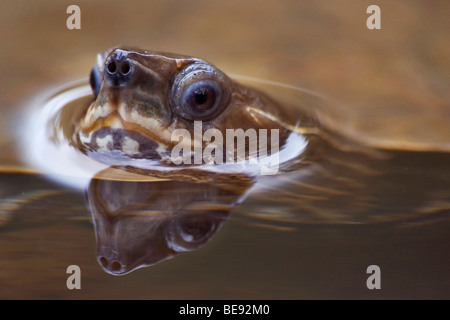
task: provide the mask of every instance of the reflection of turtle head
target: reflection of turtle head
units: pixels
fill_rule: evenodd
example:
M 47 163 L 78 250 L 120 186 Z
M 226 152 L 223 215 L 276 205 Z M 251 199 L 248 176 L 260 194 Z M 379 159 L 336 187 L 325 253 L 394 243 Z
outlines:
M 240 199 L 249 186 L 244 186 L 239 181 L 240 187 L 235 188 L 222 185 L 216 186 L 210 183 L 180 181 L 130 182 L 92 179 L 87 193 L 91 211 L 95 226 L 98 260 L 106 272 L 116 275 L 123 275 L 141 267 L 148 266 L 173 257 L 179 252 L 194 250 L 204 245 L 218 231 L 233 207 Z

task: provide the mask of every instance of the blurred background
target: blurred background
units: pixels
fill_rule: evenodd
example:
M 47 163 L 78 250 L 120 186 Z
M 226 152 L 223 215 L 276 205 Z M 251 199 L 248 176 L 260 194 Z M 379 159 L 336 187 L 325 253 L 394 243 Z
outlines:
M 49 88 L 88 76 L 97 54 L 111 47 L 123 44 L 195 56 L 211 62 L 227 73 L 255 77 L 305 88 L 328 98 L 350 132 L 376 145 L 405 146 L 410 149 L 425 150 L 450 150 L 450 33 L 450 1 L 390 0 L 366 1 L 284 0 L 278 1 L 241 0 L 219 1 L 200 0 L 122 1 L 3 1 L 0 12 L 0 39 L 2 46 L 0 53 L 0 145 L 4 151 L 0 157 L 1 167 L 13 167 L 18 165 L 15 137 L 21 122 L 11 122 L 22 113 L 25 102 Z M 247 298 L 362 297 L 449 297 L 442 283 L 448 283 L 448 269 L 431 280 L 436 285 L 428 291 L 422 289 L 412 294 L 411 285 L 379 293 L 367 292 L 364 271 L 353 283 L 350 276 L 330 287 L 330 281 L 345 269 L 320 270 L 331 263 L 323 256 L 310 254 L 327 236 L 305 243 L 301 256 L 293 259 L 312 258 L 308 265 L 301 268 L 296 264 L 279 267 L 262 267 L 267 261 L 263 255 L 258 255 L 242 270 L 224 268 L 227 258 L 209 259 L 207 254 L 220 249 L 231 236 L 237 249 L 233 258 L 237 261 L 247 254 L 239 236 L 245 238 L 245 228 L 231 222 L 219 237 L 223 240 L 205 249 L 170 261 L 120 278 L 105 275 L 95 262 L 94 234 L 90 228 L 85 227 L 72 234 L 47 227 L 48 238 L 31 243 L 33 229 L 1 238 L 2 256 L 0 264 L 0 297 L 127 298 Z M 64 265 L 80 264 L 83 274 L 83 290 L 71 293 L 65 287 Z M 367 247 L 357 245 L 343 249 L 338 260 L 347 259 L 348 275 L 371 263 L 367 258 L 352 265 L 354 253 L 365 255 Z M 289 260 L 293 245 L 288 236 L 283 241 L 267 230 L 257 238 L 264 238 L 277 248 L 287 246 L 286 250 L 266 259 Z M 81 9 L 81 30 L 66 29 L 67 7 L 76 3 Z M 381 9 L 381 30 L 367 30 L 367 6 L 377 4 Z M 198 270 L 198 260 L 206 268 L 218 268 L 225 276 L 221 279 Z M 52 240 L 62 239 L 74 246 L 70 258 L 64 255 L 68 247 Z M 428 236 L 432 231 L 412 231 L 408 237 Z M 404 282 L 399 270 L 393 277 L 398 285 Z M 398 247 L 391 247 L 392 259 L 404 243 L 397 243 Z M 401 263 L 397 270 L 407 268 L 414 260 Z M 24 241 L 21 247 L 8 249 L 11 243 Z M 304 275 L 293 281 L 288 274 Z M 419 277 L 425 271 L 421 269 L 412 275 Z M 445 231 L 440 239 L 449 239 Z M 447 265 L 441 265 L 439 270 L 444 271 Z M 438 254 L 429 261 L 439 260 Z M 35 256 L 26 253 L 34 250 Z M 39 268 L 32 267 L 39 261 Z

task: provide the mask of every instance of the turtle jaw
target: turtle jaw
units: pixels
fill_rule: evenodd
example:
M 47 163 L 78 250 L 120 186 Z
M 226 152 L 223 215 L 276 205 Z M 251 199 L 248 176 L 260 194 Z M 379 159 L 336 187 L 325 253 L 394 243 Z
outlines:
M 106 153 L 113 152 L 118 152 L 124 156 L 137 159 L 161 159 L 163 155 L 162 154 L 167 148 L 163 145 L 153 140 L 152 140 L 137 132 L 129 130 L 109 127 L 102 127 L 88 134 L 80 133 L 79 140 L 86 150 L 92 152 Z
M 165 155 L 171 140 L 170 124 L 160 114 L 156 108 L 149 104 L 140 105 L 129 100 L 126 95 L 121 95 L 116 92 L 118 90 L 109 90 L 108 94 L 99 96 L 91 105 L 87 110 L 83 118 L 80 120 L 76 139 L 80 145 L 82 150 L 87 153 L 100 153 L 104 155 L 111 154 L 113 155 L 108 163 L 114 165 L 118 154 L 119 155 L 135 159 L 145 159 L 160 160 Z M 142 112 L 145 106 L 146 112 Z M 108 97 L 105 102 L 104 96 Z

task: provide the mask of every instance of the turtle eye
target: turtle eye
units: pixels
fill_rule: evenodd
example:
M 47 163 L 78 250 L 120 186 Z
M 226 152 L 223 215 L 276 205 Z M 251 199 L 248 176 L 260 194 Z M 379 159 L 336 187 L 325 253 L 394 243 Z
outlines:
M 172 249 L 178 252 L 194 250 L 203 245 L 218 231 L 223 222 L 223 216 L 221 212 L 210 211 L 212 212 L 196 212 L 196 214 L 183 216 L 175 220 L 172 220 L 168 226 L 166 236 L 167 245 Z
M 94 96 L 96 99 L 98 95 L 100 90 L 101 85 L 101 81 L 100 74 L 98 70 L 97 66 L 94 66 L 91 71 L 90 76 L 90 85 L 93 91 Z
M 195 83 L 186 88 L 180 102 L 182 111 L 192 118 L 201 120 L 210 118 L 212 116 L 218 111 L 222 97 L 222 89 L 218 83 L 210 80 L 203 80 Z
M 227 106 L 230 96 L 230 86 L 228 78 L 220 71 L 205 63 L 197 63 L 189 66 L 178 75 L 174 82 L 172 90 L 172 106 L 175 112 L 182 117 L 190 121 L 201 120 L 211 120 L 222 112 Z

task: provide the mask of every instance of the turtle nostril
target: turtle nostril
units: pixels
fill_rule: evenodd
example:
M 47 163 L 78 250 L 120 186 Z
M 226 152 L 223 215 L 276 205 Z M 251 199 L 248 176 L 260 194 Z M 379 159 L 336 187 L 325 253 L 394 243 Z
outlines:
M 115 61 L 110 61 L 107 66 L 107 68 L 108 72 L 112 74 L 116 72 L 117 67 Z
M 113 261 L 111 264 L 111 270 L 114 271 L 119 271 L 122 267 L 121 263 L 117 261 Z
M 101 257 L 100 256 L 99 261 L 104 268 L 107 268 L 108 266 L 108 261 L 105 257 Z
M 114 272 L 118 272 L 118 271 L 122 270 L 122 265 L 119 261 L 115 260 L 110 263 L 110 261 L 106 258 L 103 256 L 101 256 L 98 260 L 102 267 L 107 270 Z
M 128 62 L 127 63 L 126 61 L 122 63 L 121 68 L 121 73 L 124 75 L 128 74 L 130 70 L 130 66 Z
M 115 87 L 120 87 L 124 86 L 128 84 L 133 80 L 133 76 L 134 68 L 132 61 L 130 59 L 122 57 L 117 57 L 113 56 L 108 59 L 105 63 L 104 70 L 104 78 L 108 85 Z

